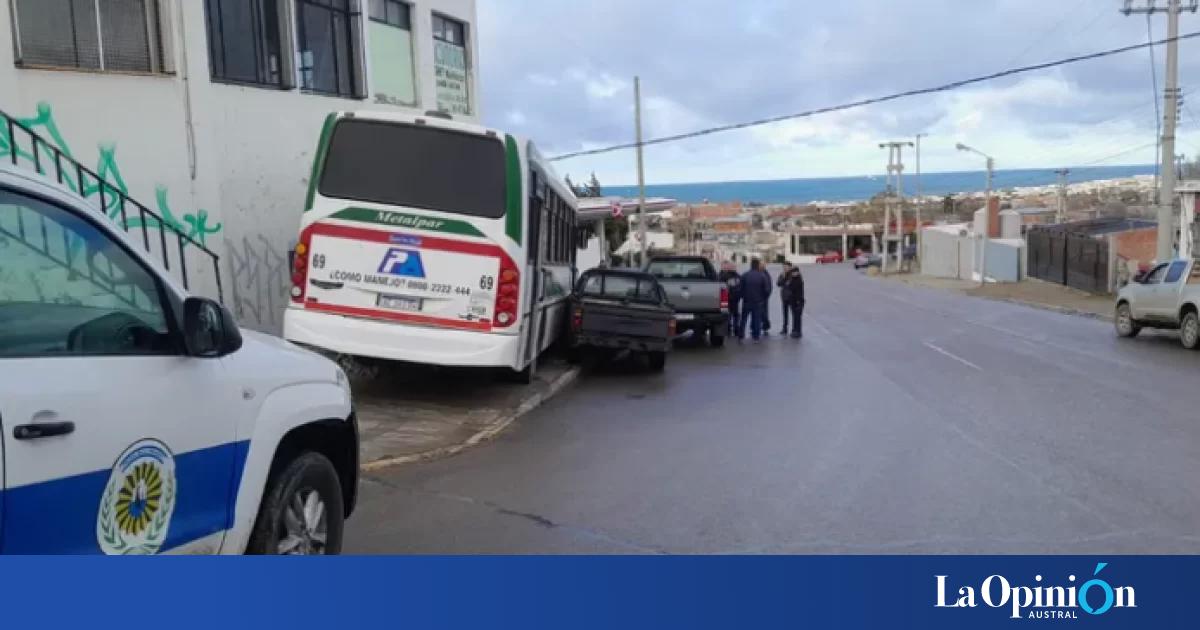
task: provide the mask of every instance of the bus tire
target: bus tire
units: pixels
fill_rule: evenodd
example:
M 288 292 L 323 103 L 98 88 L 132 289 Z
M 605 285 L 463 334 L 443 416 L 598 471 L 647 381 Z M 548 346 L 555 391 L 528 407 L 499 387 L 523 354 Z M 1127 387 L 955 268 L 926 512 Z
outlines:
M 533 382 L 535 374 L 533 363 L 531 363 L 521 370 L 506 370 L 505 377 L 506 381 L 522 385 L 528 385 Z

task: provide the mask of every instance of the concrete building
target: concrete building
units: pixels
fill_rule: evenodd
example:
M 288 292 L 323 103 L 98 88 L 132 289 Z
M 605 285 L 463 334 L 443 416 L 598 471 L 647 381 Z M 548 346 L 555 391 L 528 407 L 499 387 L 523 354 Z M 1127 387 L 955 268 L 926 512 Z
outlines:
M 437 109 L 467 121 L 478 121 L 480 114 L 475 0 L 20 0 L 1 0 L 0 17 L 0 110 L 102 175 L 108 183 L 141 201 L 220 255 L 226 301 L 244 325 L 269 331 L 279 329 L 288 285 L 288 252 L 295 239 L 315 149 L 324 117 L 333 110 L 392 109 L 421 112 Z M 12 142 L 0 131 L 0 160 L 12 157 Z M 194 286 L 212 286 L 214 279 L 200 277 Z

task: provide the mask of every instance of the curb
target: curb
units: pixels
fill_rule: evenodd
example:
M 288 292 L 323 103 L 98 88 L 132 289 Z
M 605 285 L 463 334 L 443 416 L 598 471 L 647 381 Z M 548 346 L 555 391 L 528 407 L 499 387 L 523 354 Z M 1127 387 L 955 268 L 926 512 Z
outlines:
M 581 373 L 579 367 L 571 367 L 553 381 L 545 391 L 532 396 L 520 404 L 515 410 L 503 415 L 490 426 L 472 435 L 460 443 L 441 447 L 409 455 L 382 458 L 360 465 L 360 471 L 368 473 L 395 466 L 434 460 L 453 456 L 467 449 L 495 438 L 520 418 L 532 411 L 573 383 Z
M 1012 298 L 981 296 L 973 296 L 986 299 L 1020 305 L 1058 313 L 1102 321 L 1113 322 L 1112 316 L 1055 305 L 1029 301 Z

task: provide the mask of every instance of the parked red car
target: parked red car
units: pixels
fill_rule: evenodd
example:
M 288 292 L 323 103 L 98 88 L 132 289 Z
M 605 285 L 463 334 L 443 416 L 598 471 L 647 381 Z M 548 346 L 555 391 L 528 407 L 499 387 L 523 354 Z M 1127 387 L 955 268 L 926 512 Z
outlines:
M 827 251 L 824 255 L 820 256 L 816 259 L 816 263 L 821 264 L 835 264 L 843 262 L 843 258 L 840 252 L 834 251 Z

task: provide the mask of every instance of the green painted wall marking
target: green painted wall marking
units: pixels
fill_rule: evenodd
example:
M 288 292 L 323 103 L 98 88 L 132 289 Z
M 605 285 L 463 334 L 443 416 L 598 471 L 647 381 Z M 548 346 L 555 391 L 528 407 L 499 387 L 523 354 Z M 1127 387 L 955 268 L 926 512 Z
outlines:
M 128 196 L 129 190 L 116 159 L 116 143 L 103 143 L 98 146 L 98 157 L 95 172 L 100 178 L 99 182 L 84 181 L 81 188 L 73 170 L 64 165 L 63 184 L 86 199 L 98 194 L 103 184 L 105 191 L 105 214 L 112 220 L 120 222 L 121 214 L 120 201 L 108 191 L 116 190 Z M 157 209 L 162 218 L 161 223 L 152 217 L 145 217 L 145 227 L 152 229 L 162 229 L 162 223 L 183 233 L 202 245 L 207 245 L 207 236 L 222 232 L 223 224 L 208 225 L 208 211 L 202 210 L 176 217 L 168 203 L 168 189 L 160 184 L 156 189 Z M 49 139 L 39 145 L 46 147 L 45 151 L 38 149 L 44 164 L 53 164 L 53 153 L 49 147 L 56 148 L 69 158 L 76 159 L 57 124 L 50 104 L 42 102 L 37 105 L 37 114 L 29 118 L 14 118 L 15 121 Z M 16 158 L 33 162 L 32 145 L 28 151 L 17 145 L 8 135 L 6 118 L 0 113 L 0 160 L 10 160 L 15 150 Z M 131 206 L 126 208 L 128 230 L 140 229 L 143 223 L 135 208 Z M 38 167 L 38 173 L 48 175 L 43 168 Z
M 440 219 L 404 213 L 356 207 L 349 207 L 334 214 L 329 218 L 369 223 L 394 227 L 401 227 L 483 238 L 485 235 L 472 225 L 464 221 Z
M 328 151 L 330 138 L 338 117 L 336 113 L 329 113 L 323 125 L 314 157 L 309 183 L 305 208 L 306 212 L 312 209 L 319 178 L 323 169 L 325 158 Z
M 523 214 L 522 210 L 523 190 L 523 181 L 519 150 L 515 139 L 510 135 L 506 135 L 506 234 L 519 245 L 522 243 L 522 230 Z

